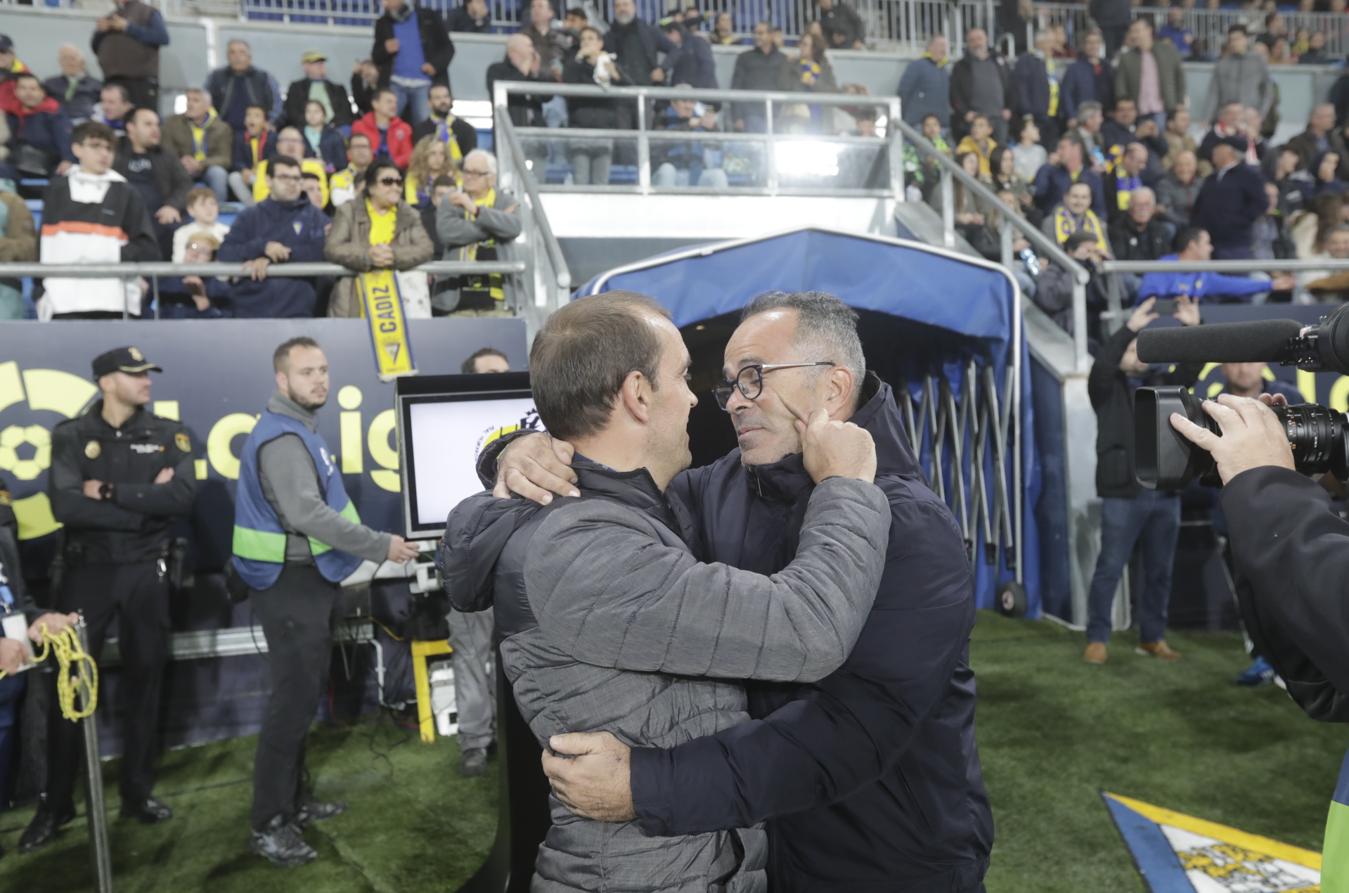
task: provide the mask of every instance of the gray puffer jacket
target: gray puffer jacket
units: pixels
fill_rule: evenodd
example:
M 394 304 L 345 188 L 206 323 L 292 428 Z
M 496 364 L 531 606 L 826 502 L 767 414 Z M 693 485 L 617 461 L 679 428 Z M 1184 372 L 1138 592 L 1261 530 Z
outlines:
M 467 612 L 494 606 L 502 665 L 522 715 L 542 745 L 552 734 L 606 729 L 630 746 L 670 747 L 748 721 L 743 679 L 806 682 L 823 678 L 841 665 L 856 641 L 878 588 L 887 546 L 890 511 L 881 489 L 857 480 L 829 479 L 812 493 L 794 562 L 772 578 L 696 560 L 685 543 L 691 521 L 682 506 L 668 502 L 646 471 L 616 472 L 577 456 L 574 465 L 583 499 L 557 500 L 549 507 L 482 494 L 460 503 L 450 517 L 438 560 L 455 608 Z M 605 824 L 576 817 L 554 798 L 550 801 L 552 824 L 539 850 L 532 887 L 536 891 L 765 891 L 766 838 L 761 827 L 666 838 L 647 838 L 634 823 Z

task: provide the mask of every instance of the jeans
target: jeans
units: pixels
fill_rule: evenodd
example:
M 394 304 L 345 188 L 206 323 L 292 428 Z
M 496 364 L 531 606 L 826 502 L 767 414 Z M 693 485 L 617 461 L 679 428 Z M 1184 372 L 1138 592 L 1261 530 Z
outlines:
M 1144 489 L 1139 496 L 1132 498 L 1107 497 L 1103 499 L 1101 550 L 1091 582 L 1089 594 L 1087 636 L 1089 642 L 1109 642 L 1111 628 L 1111 611 L 1117 586 L 1137 544 L 1141 551 L 1144 583 L 1139 602 L 1139 640 L 1143 643 L 1153 643 L 1164 638 L 1172 576 L 1172 570 L 1180 523 L 1180 499 L 1175 495 Z
M 492 655 L 494 612 L 489 610 L 467 613 L 452 610 L 448 616 L 458 719 L 458 735 L 461 752 L 486 748 L 495 740 L 495 680 L 486 671 Z
M 225 168 L 214 164 L 206 169 L 198 183 L 203 183 L 214 192 L 219 203 L 223 203 L 229 201 L 229 185 L 228 181 L 229 175 Z
M 430 117 L 429 95 L 430 83 L 417 87 L 409 87 L 392 80 L 390 86 L 397 98 L 398 117 L 415 127 L 415 126 Z
M 697 182 L 690 184 L 691 172 L 687 169 L 677 169 L 672 163 L 666 162 L 658 166 L 652 173 L 652 185 L 662 188 L 694 186 L 698 188 L 727 189 L 729 184 L 725 172 L 718 168 L 704 168 L 700 173 Z
M 237 201 L 247 207 L 253 207 L 256 203 L 253 197 L 252 186 L 245 181 L 241 172 L 236 171 L 229 174 L 227 182 Z
M 567 148 L 573 171 L 574 183 L 578 185 L 608 184 L 613 150 L 613 142 L 609 140 L 586 140 L 575 142 Z

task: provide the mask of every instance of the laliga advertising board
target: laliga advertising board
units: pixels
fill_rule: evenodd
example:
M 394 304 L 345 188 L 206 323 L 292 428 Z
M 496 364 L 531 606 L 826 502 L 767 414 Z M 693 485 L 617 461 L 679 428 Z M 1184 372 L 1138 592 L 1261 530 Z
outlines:
M 35 540 L 58 531 L 45 491 L 52 427 L 82 411 L 98 394 L 89 369 L 91 358 L 113 347 L 134 345 L 166 371 L 153 375 L 152 411 L 182 421 L 189 429 L 199 489 L 191 529 L 202 569 L 218 569 L 229 555 L 233 490 L 239 471 L 238 452 L 274 387 L 271 359 L 274 348 L 291 337 L 307 335 L 320 342 L 330 363 L 331 381 L 328 403 L 319 414 L 320 430 L 335 454 L 347 488 L 364 522 L 379 529 L 405 533 L 393 383 L 380 381 L 372 360 L 369 328 L 359 320 L 236 320 L 129 322 L 0 323 L 0 479 L 11 493 L 22 540 Z M 409 333 L 421 375 L 458 374 L 464 359 L 482 347 L 496 348 L 508 357 L 512 369 L 525 369 L 527 362 L 525 323 L 516 319 L 409 320 Z M 482 433 L 471 425 L 445 424 L 437 435 L 444 443 L 428 443 L 422 456 L 432 460 L 442 446 L 445 462 L 470 462 Z M 519 407 L 515 402 L 496 428 L 520 423 Z M 494 423 L 477 412 L 473 423 L 486 430 Z M 462 483 L 472 485 L 471 467 L 454 475 Z

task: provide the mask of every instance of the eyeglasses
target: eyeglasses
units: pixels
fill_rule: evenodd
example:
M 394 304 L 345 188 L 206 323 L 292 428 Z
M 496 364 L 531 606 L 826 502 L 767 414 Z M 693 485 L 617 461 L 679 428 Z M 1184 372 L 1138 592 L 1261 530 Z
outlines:
M 464 176 L 488 176 L 491 172 L 488 170 L 473 170 L 464 168 L 462 172 Z
M 404 182 L 402 178 L 394 177 L 380 177 L 377 182 L 381 185 L 386 186 L 401 186 Z
M 783 364 L 763 364 L 759 363 L 748 365 L 740 369 L 733 381 L 724 381 L 712 388 L 712 392 L 722 410 L 726 410 L 734 388 L 738 389 L 744 398 L 751 401 L 756 400 L 762 393 L 764 375 L 773 371 L 796 368 L 807 368 L 836 365 L 832 360 Z
M 272 174 L 271 176 L 274 181 L 291 182 L 300 182 L 302 178 L 301 176 L 288 174 Z

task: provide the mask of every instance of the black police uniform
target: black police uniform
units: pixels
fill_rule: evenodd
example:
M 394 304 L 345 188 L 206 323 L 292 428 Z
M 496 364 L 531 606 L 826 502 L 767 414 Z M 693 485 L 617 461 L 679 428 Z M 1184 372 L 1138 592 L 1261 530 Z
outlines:
M 158 815 L 144 811 L 154 783 L 160 687 L 170 639 L 168 557 L 173 519 L 191 511 L 195 493 L 195 471 L 191 442 L 184 426 L 140 408 L 118 429 L 103 419 L 101 399 L 79 417 L 54 427 L 48 488 L 54 517 L 64 524 L 64 576 L 55 600 L 57 611 L 84 613 L 91 657 L 99 661 L 110 623 L 116 615 L 122 672 L 119 700 L 124 704 L 124 748 L 120 783 L 124 812 L 148 821 L 168 818 L 168 810 L 157 804 Z M 53 710 L 50 717 L 46 807 L 60 825 L 72 812 L 73 782 L 81 751 L 81 728 Z M 159 369 L 134 348 L 123 348 L 103 354 L 94 361 L 95 378 L 114 371 L 136 373 Z M 99 500 L 86 497 L 82 488 L 89 479 L 104 482 Z M 175 472 L 168 483 L 154 484 L 155 476 L 168 467 Z

